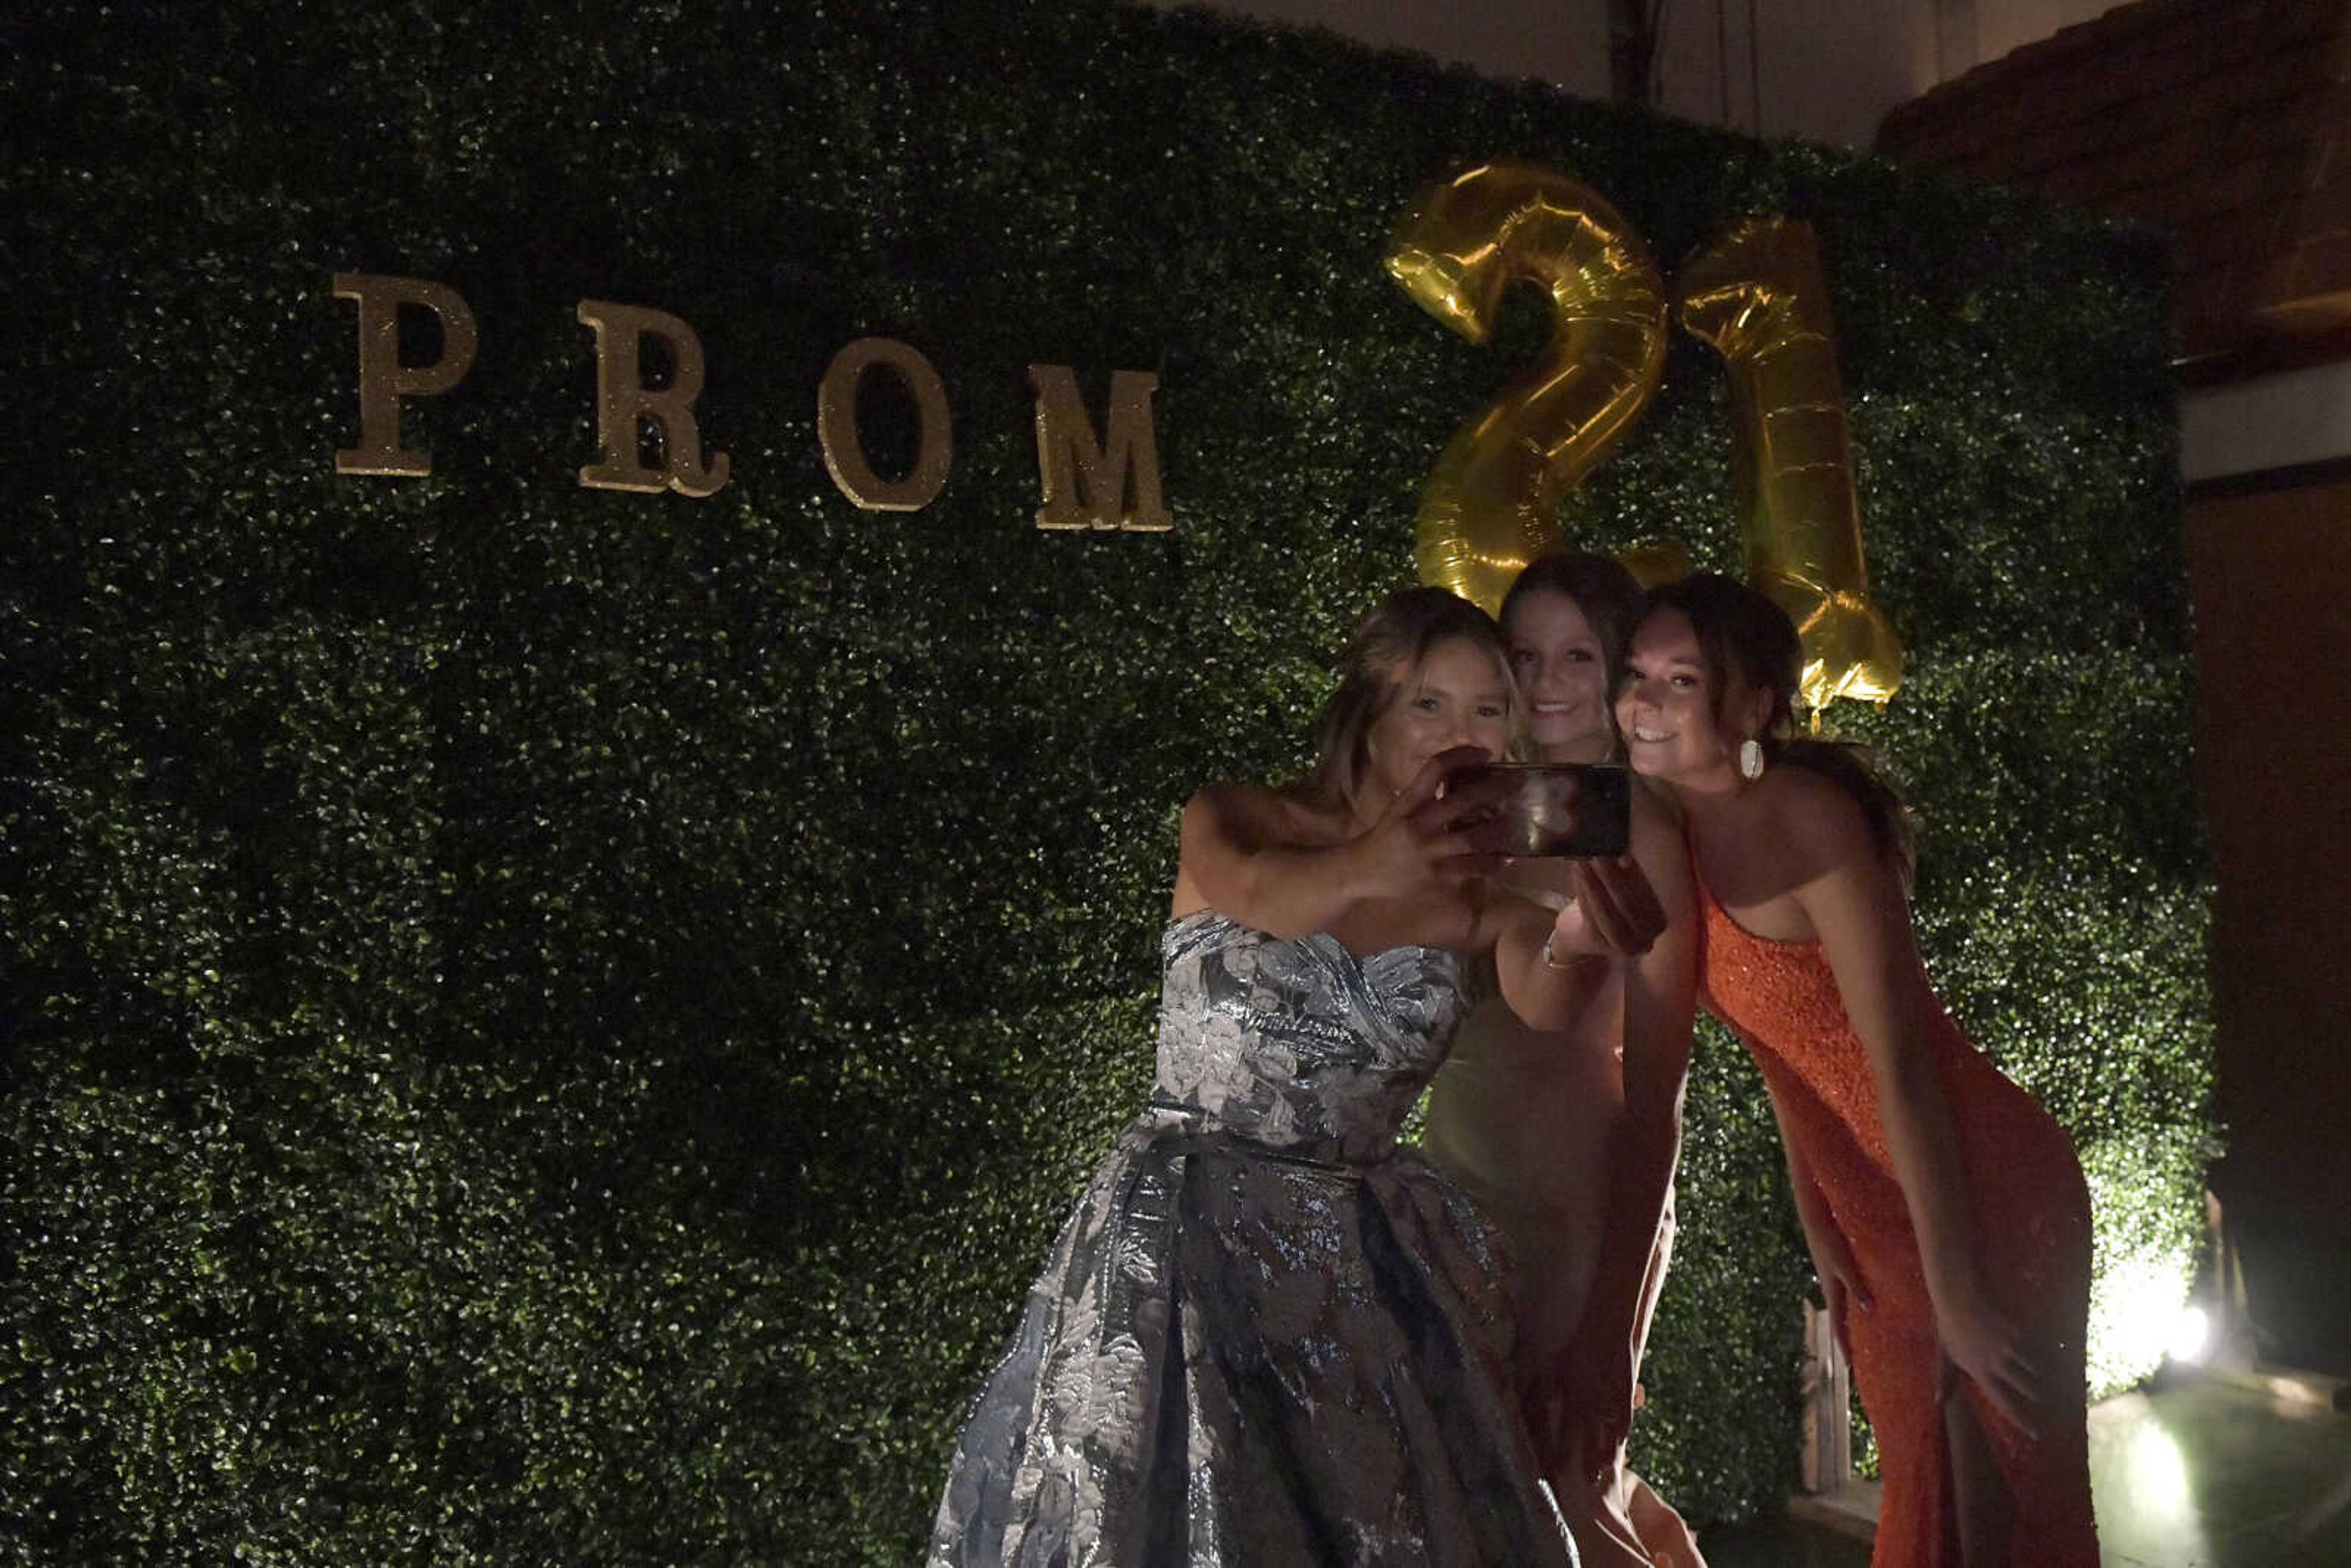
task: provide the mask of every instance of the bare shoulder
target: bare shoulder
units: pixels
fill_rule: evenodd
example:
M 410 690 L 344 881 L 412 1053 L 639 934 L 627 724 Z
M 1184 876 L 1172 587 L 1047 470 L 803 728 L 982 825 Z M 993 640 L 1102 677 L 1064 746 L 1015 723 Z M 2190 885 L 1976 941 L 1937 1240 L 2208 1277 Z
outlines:
M 1176 874 L 1171 898 L 1170 917 L 1181 917 L 1212 904 L 1229 913 L 1251 914 L 1259 925 L 1277 917 L 1253 911 L 1250 868 L 1259 855 L 1277 851 L 1320 850 L 1339 841 L 1344 827 L 1333 812 L 1315 810 L 1315 803 L 1297 790 L 1250 783 L 1218 783 L 1201 789 L 1187 801 L 1181 814 Z
M 1842 976 L 1857 956 L 1866 970 L 1911 949 L 1907 889 L 1872 832 L 1862 804 L 1837 781 L 1797 766 L 1775 769 L 1780 795 L 1776 814 L 1794 873 L 1790 888 Z
M 1846 789 L 1834 779 L 1802 766 L 1775 768 L 1761 787 L 1771 791 L 1766 801 L 1769 825 L 1777 832 L 1795 863 L 1800 881 L 1811 881 L 1837 871 L 1876 865 L 1880 856 L 1861 805 Z
M 1633 821 L 1638 825 L 1645 817 L 1668 824 L 1678 833 L 1685 819 L 1679 803 L 1667 789 L 1646 775 L 1629 770 Z
M 1183 810 L 1183 831 L 1187 838 L 1205 832 L 1249 851 L 1273 844 L 1312 845 L 1334 841 L 1343 826 L 1332 813 L 1319 810 L 1294 789 L 1249 782 L 1219 782 L 1206 786 L 1192 796 Z

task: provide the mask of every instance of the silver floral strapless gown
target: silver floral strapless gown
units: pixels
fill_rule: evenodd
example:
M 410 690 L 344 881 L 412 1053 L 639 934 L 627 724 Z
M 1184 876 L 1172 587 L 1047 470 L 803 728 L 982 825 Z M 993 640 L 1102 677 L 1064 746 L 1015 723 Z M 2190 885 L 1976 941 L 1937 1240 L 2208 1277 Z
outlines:
M 1094 1175 L 1030 1292 L 1008 1352 L 974 1400 L 928 1547 L 931 1565 L 1443 1565 L 1447 1568 L 1557 1568 L 1573 1560 L 1555 1509 L 1538 1484 L 1507 1376 L 1510 1322 L 1492 1234 L 1470 1200 L 1415 1153 L 1395 1148 L 1397 1126 L 1443 1059 L 1464 1006 L 1455 958 L 1441 948 L 1401 947 L 1359 960 L 1331 936 L 1278 939 L 1207 911 L 1170 924 L 1164 937 L 1165 980 L 1154 1099 Z

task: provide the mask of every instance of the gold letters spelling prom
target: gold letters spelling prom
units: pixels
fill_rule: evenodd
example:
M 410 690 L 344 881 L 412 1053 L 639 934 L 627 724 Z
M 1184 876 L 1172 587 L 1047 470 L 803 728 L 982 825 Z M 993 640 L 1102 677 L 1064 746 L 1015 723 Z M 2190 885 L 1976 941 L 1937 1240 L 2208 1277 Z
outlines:
M 591 488 L 707 497 L 726 486 L 732 470 L 727 453 L 705 450 L 693 408 L 706 380 L 703 345 L 688 322 L 659 309 L 584 298 L 575 307 L 579 321 L 594 331 L 597 360 L 597 427 L 601 458 L 580 470 L 580 484 Z M 876 511 L 917 511 L 938 496 L 952 468 L 952 417 L 944 383 L 924 354 L 902 340 L 866 337 L 837 352 L 818 386 L 818 434 L 825 466 L 841 493 L 859 508 Z M 431 455 L 401 444 L 400 407 L 402 398 L 442 395 L 459 385 L 474 363 L 479 336 L 474 312 L 455 290 L 438 282 L 397 276 L 337 272 L 332 292 L 358 303 L 360 444 L 334 454 L 338 475 L 421 476 L 432 473 Z M 1070 366 L 1031 364 L 1041 503 L 1034 520 L 1040 528 L 1161 532 L 1174 526 L 1163 499 L 1151 402 L 1157 382 L 1151 373 L 1121 370 L 1113 375 L 1106 431 L 1098 436 Z M 893 480 L 875 473 L 864 451 L 854 412 L 862 378 L 874 371 L 897 376 L 914 401 L 917 423 L 916 458 L 906 476 Z M 399 313 L 403 307 L 430 314 L 442 330 L 441 356 L 429 364 L 405 365 L 399 357 Z M 662 346 L 673 369 L 664 385 L 646 385 L 641 352 L 648 338 Z M 643 438 L 649 430 L 658 435 L 659 467 L 645 463 Z

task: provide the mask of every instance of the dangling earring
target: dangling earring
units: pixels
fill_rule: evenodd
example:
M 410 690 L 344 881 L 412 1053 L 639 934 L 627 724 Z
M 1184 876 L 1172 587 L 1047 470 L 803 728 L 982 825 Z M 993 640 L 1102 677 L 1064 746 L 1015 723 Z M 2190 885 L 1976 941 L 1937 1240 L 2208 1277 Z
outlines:
M 1762 748 L 1757 737 L 1750 736 L 1742 740 L 1737 751 L 1737 767 L 1739 774 L 1743 779 L 1751 782 L 1761 778 L 1764 770 L 1765 761 Z

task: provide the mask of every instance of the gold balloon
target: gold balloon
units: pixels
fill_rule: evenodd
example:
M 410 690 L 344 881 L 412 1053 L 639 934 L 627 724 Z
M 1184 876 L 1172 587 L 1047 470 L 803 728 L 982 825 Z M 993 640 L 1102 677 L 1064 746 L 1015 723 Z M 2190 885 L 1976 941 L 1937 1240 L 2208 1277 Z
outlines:
M 1493 610 L 1526 563 L 1562 546 L 1557 503 L 1604 455 L 1655 394 L 1667 352 L 1666 298 L 1662 280 L 1644 245 L 1605 200 L 1577 180 L 1534 165 L 1498 161 L 1425 190 L 1395 232 L 1385 266 L 1421 307 L 1472 342 L 1487 341 L 1502 296 L 1514 281 L 1532 281 L 1551 295 L 1555 329 L 1543 355 L 1447 444 L 1426 482 L 1415 530 L 1418 577 Z
M 1814 712 L 1842 695 L 1884 703 L 1899 685 L 1904 658 L 1899 638 L 1869 598 L 1846 411 L 1835 354 L 1834 325 L 1814 235 L 1801 221 L 1765 215 L 1748 220 L 1687 265 L 1678 280 L 1679 317 L 1683 328 L 1719 350 L 1726 365 L 1737 428 L 1734 446 L 1747 576 L 1786 611 L 1800 631 L 1805 662 L 1799 695 Z
M 1687 549 L 1680 542 L 1668 540 L 1646 542 L 1618 550 L 1614 557 L 1631 574 L 1641 588 L 1646 590 L 1689 576 L 1695 567 Z

